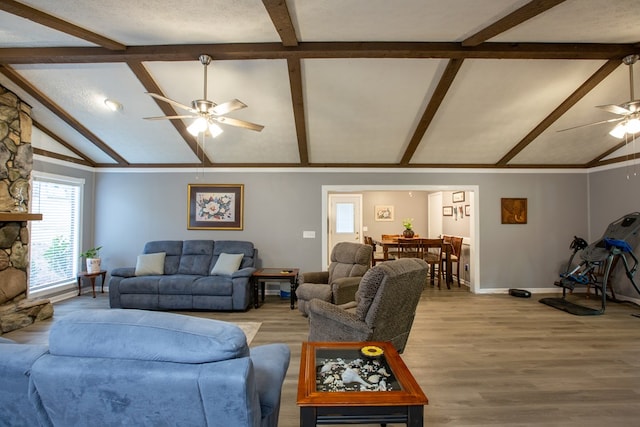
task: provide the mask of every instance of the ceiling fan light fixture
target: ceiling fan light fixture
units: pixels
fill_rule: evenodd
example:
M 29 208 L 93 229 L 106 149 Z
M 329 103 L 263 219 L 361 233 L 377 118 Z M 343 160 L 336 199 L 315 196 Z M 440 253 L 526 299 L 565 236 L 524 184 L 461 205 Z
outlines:
M 188 132 L 195 137 L 196 135 L 197 137 L 200 132 L 204 132 L 207 128 L 207 123 L 206 119 L 202 117 L 199 117 L 191 123 L 187 128 Z
M 626 132 L 630 134 L 634 134 L 640 132 L 640 119 L 636 118 L 633 118 L 628 121 L 626 125 Z
M 208 130 L 212 138 L 214 138 L 218 136 L 222 133 L 223 133 L 223 129 L 215 123 L 211 122 L 209 122 L 208 126 Z
M 622 139 L 626 133 L 626 127 L 625 123 L 618 123 L 609 133 L 610 135 L 618 139 Z

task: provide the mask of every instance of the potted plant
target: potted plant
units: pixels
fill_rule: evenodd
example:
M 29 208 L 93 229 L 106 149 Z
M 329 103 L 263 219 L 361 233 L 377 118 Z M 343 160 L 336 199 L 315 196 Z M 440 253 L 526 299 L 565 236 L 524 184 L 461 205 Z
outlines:
M 101 260 L 99 257 L 99 251 L 101 250 L 102 246 L 96 247 L 89 249 L 79 255 L 84 258 L 85 258 L 86 262 L 87 272 L 90 273 L 97 273 L 101 271 Z
M 414 231 L 412 230 L 412 226 L 413 218 L 406 218 L 404 219 L 403 219 L 402 223 L 405 229 L 403 232 L 403 237 L 407 238 L 411 238 L 414 237 Z

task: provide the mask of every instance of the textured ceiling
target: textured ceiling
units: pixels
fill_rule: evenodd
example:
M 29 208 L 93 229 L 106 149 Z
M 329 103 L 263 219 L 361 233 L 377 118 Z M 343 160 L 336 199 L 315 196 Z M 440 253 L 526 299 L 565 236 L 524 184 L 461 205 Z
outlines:
M 35 126 L 33 144 L 36 154 L 95 167 L 195 167 L 200 165 L 228 167 L 535 167 L 586 168 L 628 159 L 631 145 L 608 135 L 611 123 L 558 132 L 569 127 L 618 117 L 594 106 L 629 102 L 629 68 L 621 62 L 626 55 L 640 53 L 640 10 L 637 0 L 446 0 L 332 0 L 316 1 L 288 0 L 182 1 L 177 8 L 175 2 L 116 0 L 106 2 L 30 0 L 0 2 L 0 83 L 31 105 Z M 155 92 L 184 104 L 203 97 L 203 68 L 197 57 L 204 52 L 214 58 L 208 70 L 208 99 L 220 103 L 237 97 L 249 106 L 227 116 L 264 125 L 262 133 L 224 125 L 224 133 L 216 138 L 194 138 L 184 130 L 192 120 L 150 121 L 142 118 L 184 113 L 144 93 Z M 104 98 L 117 99 L 125 108 L 115 113 L 104 108 Z M 640 62 L 634 69 L 637 82 L 640 75 Z

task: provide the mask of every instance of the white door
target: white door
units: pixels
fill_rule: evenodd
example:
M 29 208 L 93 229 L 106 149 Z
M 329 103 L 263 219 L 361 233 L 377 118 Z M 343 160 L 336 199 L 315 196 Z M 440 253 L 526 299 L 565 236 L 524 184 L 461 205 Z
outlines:
M 328 246 L 328 256 L 331 252 L 336 243 L 347 241 L 361 243 L 363 242 L 361 230 L 362 216 L 361 212 L 362 198 L 362 194 L 329 194 L 329 210 L 328 214 L 329 218 L 329 228 L 328 233 L 329 237 Z
M 428 194 L 428 238 L 440 238 L 443 232 L 442 221 L 442 192 Z

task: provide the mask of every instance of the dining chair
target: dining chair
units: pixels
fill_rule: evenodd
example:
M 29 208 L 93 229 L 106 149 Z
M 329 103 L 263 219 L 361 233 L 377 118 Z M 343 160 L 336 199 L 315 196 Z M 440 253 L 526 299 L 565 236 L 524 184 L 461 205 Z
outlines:
M 443 239 L 438 238 L 432 239 L 424 238 L 420 239 L 423 250 L 423 258 L 429 266 L 430 274 L 430 283 L 434 287 L 436 270 L 438 275 L 438 288 L 440 288 L 445 276 L 443 272 L 441 260 L 443 255 Z M 450 289 L 449 283 L 447 283 L 447 288 Z
M 451 245 L 451 250 L 450 259 L 453 270 L 453 265 L 455 262 L 456 275 L 458 286 L 459 287 L 461 286 L 460 275 L 460 267 L 461 253 L 463 238 L 455 236 L 444 236 L 443 241 L 446 242 L 444 239 L 446 237 Z M 446 254 L 442 254 L 441 259 L 441 264 L 443 269 L 446 264 Z
M 368 245 L 372 246 L 372 252 L 371 265 L 372 267 L 376 265 L 376 263 L 385 261 L 384 258 L 383 254 L 376 251 L 377 247 L 376 243 L 374 242 L 372 237 L 368 236 L 364 236 L 364 243 Z
M 392 241 L 397 242 L 397 238 L 402 237 L 398 234 L 382 234 L 381 236 L 381 240 L 384 241 Z M 397 248 L 390 247 L 387 252 L 390 258 L 397 258 Z
M 424 255 L 422 243 L 420 239 L 412 238 L 405 238 L 399 237 L 397 240 L 397 254 L 398 258 L 418 258 L 423 259 Z

